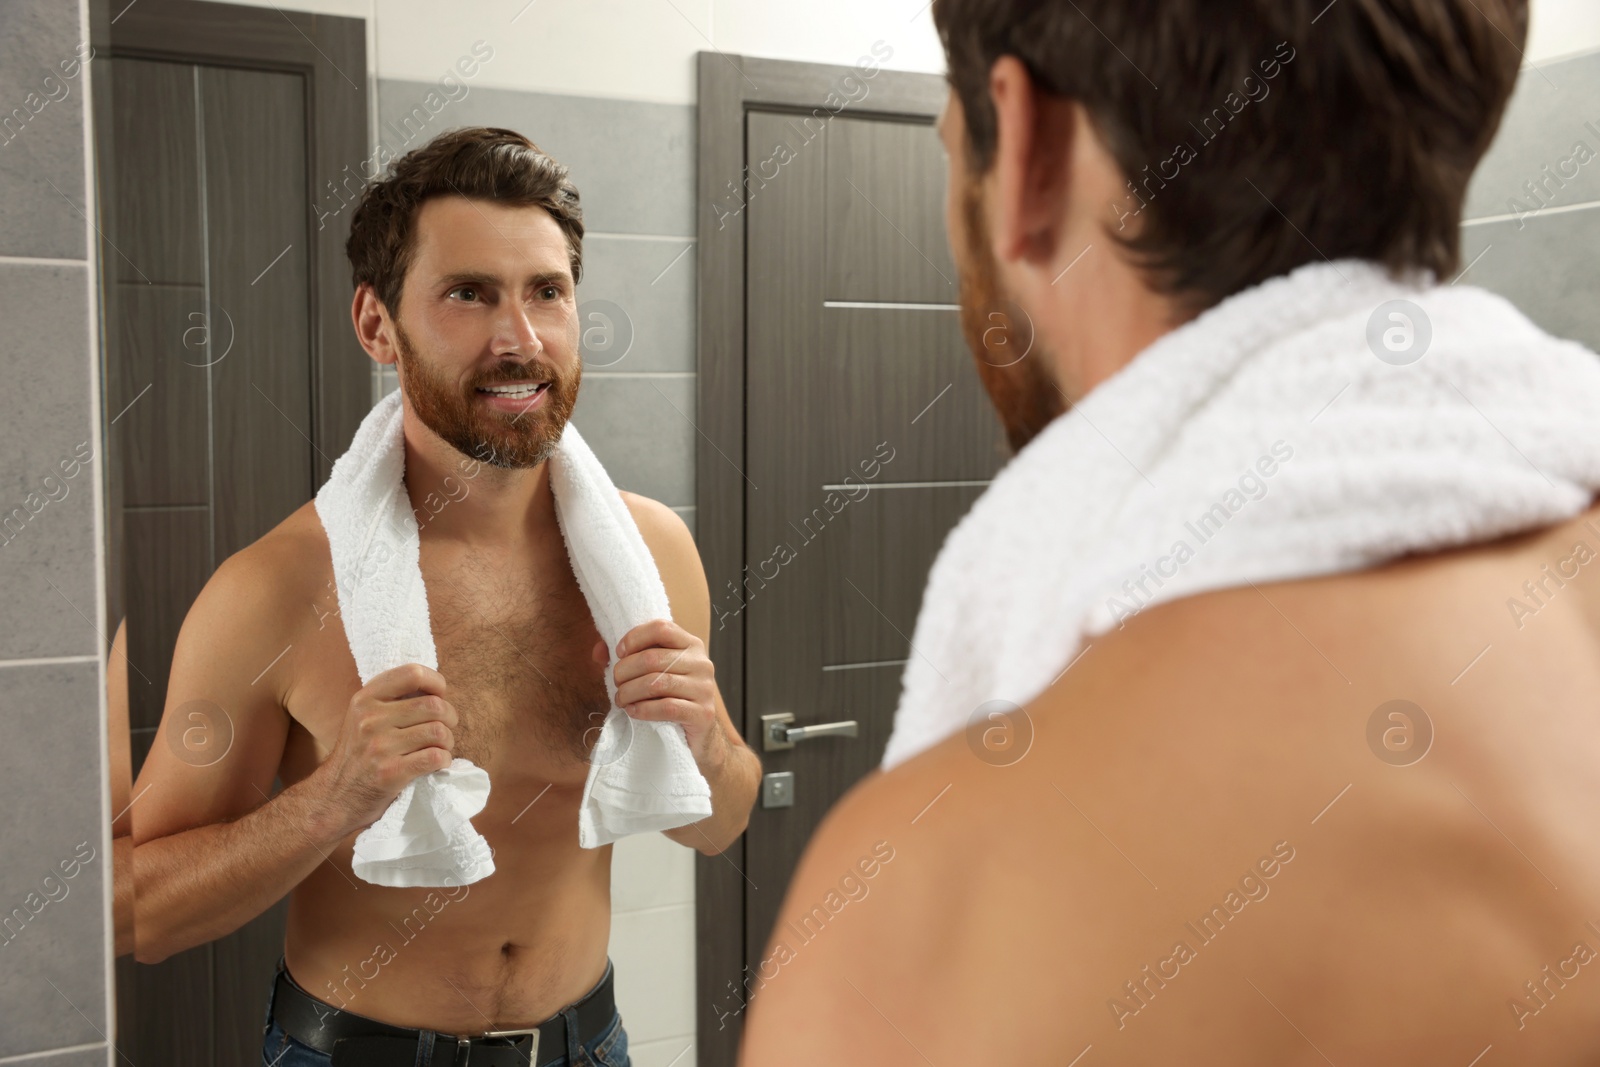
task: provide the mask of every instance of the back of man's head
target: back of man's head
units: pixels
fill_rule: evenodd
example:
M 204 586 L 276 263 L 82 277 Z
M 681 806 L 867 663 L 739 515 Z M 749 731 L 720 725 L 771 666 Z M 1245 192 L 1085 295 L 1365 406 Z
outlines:
M 1148 272 L 1149 284 L 1196 311 L 1307 262 L 1348 257 L 1376 260 L 1397 271 L 1429 271 L 1441 279 L 1458 270 L 1460 218 L 1469 178 L 1493 138 L 1516 78 L 1528 21 L 1527 0 L 935 0 L 933 10 L 967 128 L 969 171 L 985 172 L 993 160 L 997 121 L 988 90 L 989 70 L 1001 56 L 1017 56 L 1041 90 L 1082 102 L 1129 182 L 1125 200 L 1107 206 L 1108 229 Z

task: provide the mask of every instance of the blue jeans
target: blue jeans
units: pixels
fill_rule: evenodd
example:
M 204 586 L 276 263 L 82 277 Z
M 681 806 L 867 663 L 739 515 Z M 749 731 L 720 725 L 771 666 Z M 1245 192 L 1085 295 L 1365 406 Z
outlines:
M 575 1012 L 569 1007 L 561 1011 L 567 1016 L 568 1050 L 550 1067 L 632 1067 L 628 1052 L 628 1038 L 619 1013 L 614 1010 L 612 1018 L 592 1040 L 586 1043 L 578 1040 Z M 264 1027 L 261 1067 L 331 1067 L 331 1055 L 304 1044 L 286 1033 L 272 1017 L 274 986 L 270 988 Z M 608 959 L 607 971 L 612 968 Z

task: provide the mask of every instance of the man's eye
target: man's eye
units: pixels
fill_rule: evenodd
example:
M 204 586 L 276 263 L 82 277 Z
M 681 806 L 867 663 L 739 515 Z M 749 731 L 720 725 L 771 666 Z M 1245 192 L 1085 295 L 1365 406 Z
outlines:
M 462 285 L 454 288 L 447 293 L 447 296 L 453 297 L 458 294 L 462 294 L 461 298 L 467 302 L 476 302 L 478 298 L 478 292 L 474 286 L 466 285 Z
M 541 297 L 546 300 L 556 300 L 560 298 L 561 294 L 560 288 L 556 286 L 545 286 L 540 291 Z

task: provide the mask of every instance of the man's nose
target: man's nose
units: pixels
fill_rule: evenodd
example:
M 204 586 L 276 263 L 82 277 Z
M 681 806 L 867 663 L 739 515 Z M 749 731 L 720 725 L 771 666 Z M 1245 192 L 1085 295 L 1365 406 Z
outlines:
M 526 306 L 515 302 L 505 305 L 505 311 L 498 317 L 493 345 L 496 355 L 520 355 L 531 358 L 543 354 L 543 345 L 533 319 Z

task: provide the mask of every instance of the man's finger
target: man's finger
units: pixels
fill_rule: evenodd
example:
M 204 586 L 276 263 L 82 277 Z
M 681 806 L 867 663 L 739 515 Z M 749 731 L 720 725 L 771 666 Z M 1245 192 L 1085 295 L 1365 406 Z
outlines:
M 693 694 L 696 688 L 688 675 L 676 674 L 664 671 L 657 671 L 641 675 L 618 685 L 617 701 L 621 705 L 671 697 L 686 697 Z
M 444 696 L 447 690 L 445 679 L 439 672 L 419 663 L 407 663 L 375 675 L 364 688 L 370 696 L 383 700 L 391 700 L 410 696 L 420 693 Z
M 655 647 L 688 648 L 694 639 L 690 634 L 670 620 L 656 619 L 641 624 L 628 632 L 618 644 L 618 657 L 624 657 L 646 648 Z
M 620 660 L 615 669 L 615 680 L 619 686 L 639 677 L 669 673 L 688 674 L 697 661 L 689 657 L 689 648 L 652 647 L 643 649 Z
M 631 717 L 641 720 L 678 722 L 686 726 L 692 725 L 696 716 L 696 704 L 679 698 L 664 698 L 635 703 L 631 708 L 624 704 L 624 709 Z

